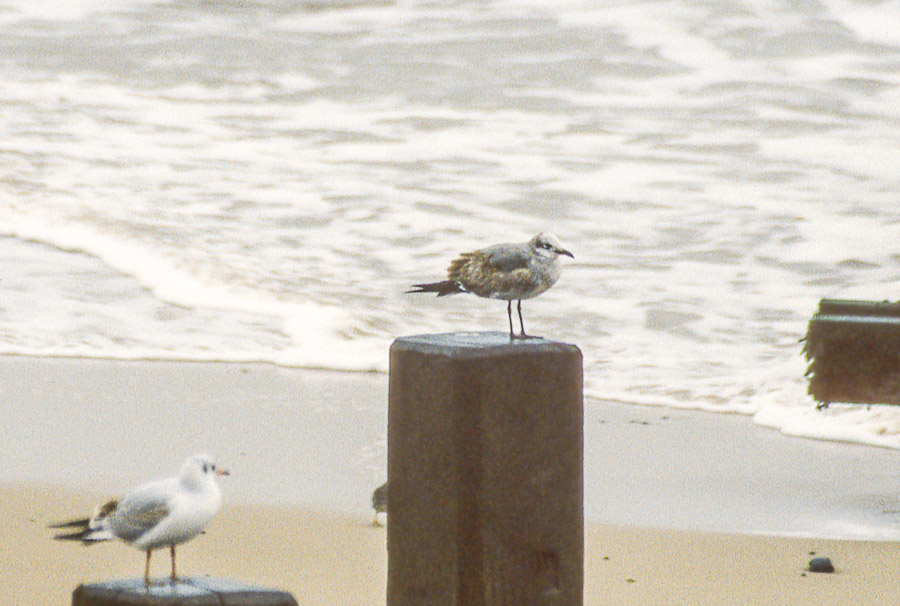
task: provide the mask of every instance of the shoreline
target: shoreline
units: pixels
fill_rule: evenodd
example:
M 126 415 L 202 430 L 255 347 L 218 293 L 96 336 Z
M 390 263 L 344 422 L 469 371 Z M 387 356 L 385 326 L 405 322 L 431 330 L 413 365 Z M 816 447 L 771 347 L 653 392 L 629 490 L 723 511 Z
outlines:
M 246 367 L 258 367 L 302 373 L 306 372 L 337 376 L 364 376 L 388 378 L 390 370 L 339 368 L 307 365 L 301 366 L 281 363 L 271 360 L 252 358 L 217 359 L 213 358 L 145 356 L 121 357 L 80 353 L 69 353 L 45 354 L 18 352 L 2 352 L 0 356 L 0 365 L 3 360 L 29 359 L 34 360 L 99 362 L 112 364 L 123 363 L 210 365 L 234 365 Z M 694 407 L 635 399 L 589 395 L 584 394 L 585 405 L 614 405 L 628 408 L 683 411 L 693 414 L 720 416 L 733 416 L 752 419 L 757 428 L 775 431 L 793 439 L 807 440 L 889 450 L 900 452 L 899 448 L 887 443 L 847 437 L 831 436 L 826 437 L 813 433 L 787 431 L 776 423 L 756 420 L 758 413 L 727 409 L 722 410 L 706 407 Z M 829 407 L 851 409 L 856 406 L 862 406 L 888 409 L 897 405 L 881 403 L 861 404 L 834 402 Z

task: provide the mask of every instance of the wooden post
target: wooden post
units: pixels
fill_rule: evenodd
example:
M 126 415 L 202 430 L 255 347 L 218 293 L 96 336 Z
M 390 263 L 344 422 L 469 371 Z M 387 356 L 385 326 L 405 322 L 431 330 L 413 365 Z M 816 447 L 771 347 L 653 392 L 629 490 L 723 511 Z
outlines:
M 388 445 L 388 606 L 581 606 L 583 602 L 583 432 L 582 355 L 576 346 L 541 339 L 511 340 L 507 333 L 457 333 L 400 338 L 391 346 L 390 363 Z
M 834 402 L 900 404 L 900 303 L 835 300 L 822 299 L 817 312 L 810 321 L 804 350 L 810 363 L 807 374 L 810 378 L 808 391 L 823 407 Z
M 79 585 L 73 593 L 72 606 L 267 606 L 297 606 L 296 600 L 287 592 L 267 590 L 229 581 L 207 578 L 180 579 L 177 583 L 160 582 L 147 587 L 142 579 L 130 579 L 83 585 Z

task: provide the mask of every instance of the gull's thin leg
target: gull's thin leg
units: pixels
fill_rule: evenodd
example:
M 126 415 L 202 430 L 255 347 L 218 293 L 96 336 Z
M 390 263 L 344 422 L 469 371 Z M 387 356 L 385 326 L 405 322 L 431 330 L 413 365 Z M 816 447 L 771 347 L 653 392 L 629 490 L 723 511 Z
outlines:
M 173 583 L 177 582 L 176 568 L 175 545 L 170 545 L 171 565 L 171 580 Z
M 149 575 L 151 555 L 152 551 L 150 550 L 146 550 L 145 569 L 144 579 L 146 587 L 150 585 L 150 579 Z
M 524 329 L 524 325 L 523 321 L 522 314 L 521 300 L 518 300 L 517 309 L 520 322 L 521 333 L 520 337 L 524 339 L 528 337 L 527 336 Z
M 516 338 L 514 331 L 512 316 L 512 308 L 511 304 L 512 300 L 510 299 L 508 302 L 508 313 L 510 333 L 510 338 L 511 340 Z

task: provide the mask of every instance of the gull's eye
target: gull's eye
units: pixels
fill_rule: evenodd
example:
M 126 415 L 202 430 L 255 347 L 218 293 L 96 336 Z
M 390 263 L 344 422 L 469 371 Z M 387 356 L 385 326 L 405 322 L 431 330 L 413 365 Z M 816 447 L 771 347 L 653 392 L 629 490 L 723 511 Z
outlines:
M 209 470 L 209 466 L 207 463 L 203 463 L 202 469 L 204 474 L 208 472 Z

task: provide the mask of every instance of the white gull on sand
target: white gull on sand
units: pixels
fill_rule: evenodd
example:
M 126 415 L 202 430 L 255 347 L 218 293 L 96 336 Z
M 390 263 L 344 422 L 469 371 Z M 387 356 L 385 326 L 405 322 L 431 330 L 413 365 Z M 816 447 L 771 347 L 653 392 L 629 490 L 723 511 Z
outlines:
M 86 544 L 117 539 L 146 552 L 144 582 L 149 585 L 149 565 L 152 551 L 164 547 L 170 548 L 172 570 L 171 579 L 176 583 L 175 546 L 195 538 L 219 511 L 222 499 L 216 476 L 229 474 L 226 470 L 217 467 L 208 455 L 194 455 L 185 461 L 178 476 L 155 481 L 142 485 L 130 492 L 120 501 L 112 500 L 97 508 L 91 517 L 52 525 L 51 528 L 73 530 L 55 535 L 55 539 L 80 541 Z

